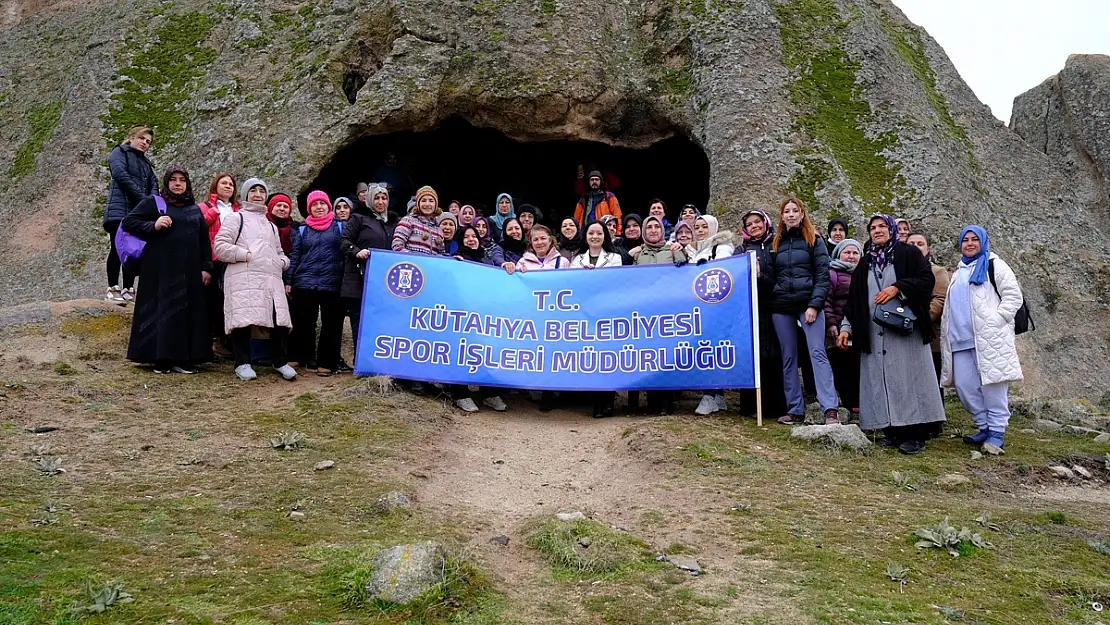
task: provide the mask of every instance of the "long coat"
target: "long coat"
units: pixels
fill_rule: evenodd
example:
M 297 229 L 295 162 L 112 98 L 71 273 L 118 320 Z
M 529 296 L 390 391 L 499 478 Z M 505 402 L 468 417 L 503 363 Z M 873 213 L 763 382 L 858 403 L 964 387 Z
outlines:
M 212 271 L 212 262 L 207 229 L 203 216 L 196 205 L 181 207 L 168 205 L 166 213 L 173 221 L 169 228 L 155 230 L 154 225 L 160 214 L 153 198 L 147 198 L 127 215 L 122 223 L 123 230 L 146 241 L 139 267 L 140 287 L 137 291 L 127 358 L 135 362 L 152 363 L 167 361 L 177 364 L 192 364 L 212 360 L 212 346 L 207 319 L 202 271 Z
M 158 191 L 158 182 L 152 166 L 145 154 L 125 144 L 121 144 L 112 150 L 108 158 L 111 180 L 102 224 L 122 221 L 141 201 Z
M 343 240 L 339 246 L 344 259 L 343 275 L 340 292 L 341 297 L 361 299 L 364 285 L 363 271 L 366 261 L 356 258 L 362 250 L 382 249 L 389 250 L 395 229 L 399 219 L 394 213 L 389 213 L 386 221 L 379 220 L 366 210 L 361 209 L 352 215 L 344 227 Z
M 998 294 L 989 280 L 980 285 L 970 284 L 972 323 L 976 353 L 982 384 L 1021 381 L 1023 376 L 1015 345 L 1014 318 L 1023 301 L 1021 289 L 1013 270 L 1001 259 L 992 253 L 990 257 L 994 262 Z M 949 310 L 946 306 L 942 317 L 940 342 L 942 365 L 941 382 L 945 387 L 953 384 L 952 353 L 948 336 Z
M 290 262 L 282 250 L 278 230 L 266 217 L 266 205 L 245 201 L 238 213 L 227 215 L 223 220 L 215 241 L 215 254 L 218 260 L 228 263 L 224 278 L 224 308 L 225 332 L 230 333 L 233 329 L 253 326 L 272 327 L 276 325 L 291 328 L 292 324 L 282 277 Z M 248 251 L 253 257 L 247 261 Z

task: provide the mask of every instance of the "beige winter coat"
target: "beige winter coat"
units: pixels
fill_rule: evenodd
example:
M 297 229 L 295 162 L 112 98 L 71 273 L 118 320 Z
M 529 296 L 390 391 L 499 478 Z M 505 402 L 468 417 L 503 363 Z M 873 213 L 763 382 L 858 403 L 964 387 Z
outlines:
M 252 326 L 274 327 L 276 314 L 276 325 L 291 328 L 292 324 L 282 278 L 283 271 L 289 267 L 290 262 L 282 250 L 278 230 L 266 217 L 266 205 L 244 202 L 239 212 L 222 217 L 220 229 L 214 241 L 214 254 L 218 260 L 228 263 L 224 277 L 224 315 L 225 331 L 229 333 L 234 329 Z M 248 251 L 252 260 L 247 261 Z

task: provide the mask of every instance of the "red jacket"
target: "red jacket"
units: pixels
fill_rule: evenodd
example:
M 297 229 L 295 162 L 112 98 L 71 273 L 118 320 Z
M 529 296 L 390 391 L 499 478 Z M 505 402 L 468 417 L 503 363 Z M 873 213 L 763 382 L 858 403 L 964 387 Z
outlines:
M 207 202 L 202 202 L 198 204 L 208 227 L 210 242 L 214 251 L 214 244 L 215 238 L 220 228 L 220 214 L 217 205 L 218 196 L 212 193 Z M 240 205 L 239 200 L 233 200 L 232 205 L 233 211 L 238 212 Z M 216 260 L 215 254 L 213 252 L 213 260 Z
M 611 192 L 606 192 L 606 196 L 596 207 L 594 218 L 599 221 L 606 215 L 613 215 L 617 221 L 617 234 L 620 235 L 622 230 L 622 215 L 618 200 Z M 575 220 L 578 222 L 580 228 L 585 227 L 586 209 L 585 203 L 587 198 L 583 197 L 577 203 L 574 215 Z

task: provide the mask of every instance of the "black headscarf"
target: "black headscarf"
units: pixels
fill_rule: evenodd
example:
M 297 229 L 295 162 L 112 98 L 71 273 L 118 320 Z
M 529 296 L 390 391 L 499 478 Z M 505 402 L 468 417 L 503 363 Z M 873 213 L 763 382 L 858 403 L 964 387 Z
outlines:
M 160 194 L 167 204 L 179 207 L 192 205 L 196 204 L 191 179 L 187 171 L 183 168 L 170 166 L 166 171 L 163 177 Z M 186 182 L 186 189 L 184 193 L 180 194 L 175 194 L 170 191 L 169 184 L 170 177 L 175 173 L 180 173 L 184 175 Z
M 500 245 L 503 250 L 511 252 L 518 255 L 522 255 L 527 249 L 527 243 L 523 235 L 523 229 L 516 217 L 506 219 L 503 223 L 503 234 Z M 522 238 L 519 240 L 509 237 L 507 233 L 508 226 L 510 222 L 516 222 L 518 226 L 522 228 Z
M 460 236 L 457 237 L 458 245 L 455 255 L 459 256 L 466 260 L 477 262 L 481 262 L 486 254 L 485 250 L 482 245 L 482 239 L 473 225 L 468 225 L 460 228 Z M 475 239 L 478 241 L 478 247 L 473 249 L 467 247 L 464 243 L 465 232 L 473 231 Z
M 557 236 L 558 245 L 559 249 L 575 251 L 579 249 L 583 240 L 583 231 L 572 217 L 565 217 L 560 224 Z M 562 224 L 569 219 L 575 224 L 576 233 L 574 237 L 568 238 L 562 233 Z
M 626 249 L 631 249 L 642 244 L 642 233 L 640 238 L 630 238 L 627 234 L 627 225 L 630 221 L 634 221 L 642 228 L 642 219 L 638 214 L 632 213 L 624 217 L 622 225 L 622 246 Z

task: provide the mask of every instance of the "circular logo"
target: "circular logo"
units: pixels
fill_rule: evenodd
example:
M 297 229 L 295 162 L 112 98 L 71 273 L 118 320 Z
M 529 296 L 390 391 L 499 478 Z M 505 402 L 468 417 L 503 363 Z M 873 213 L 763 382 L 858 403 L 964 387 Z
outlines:
M 401 262 L 392 266 L 388 271 L 385 279 L 387 288 L 394 296 L 403 299 L 409 299 L 420 293 L 425 284 L 425 278 L 420 268 L 411 262 Z
M 699 273 L 695 278 L 693 284 L 693 290 L 696 297 L 703 302 L 710 304 L 717 304 L 727 299 L 733 288 L 733 280 L 728 271 L 718 268 L 712 268 Z

